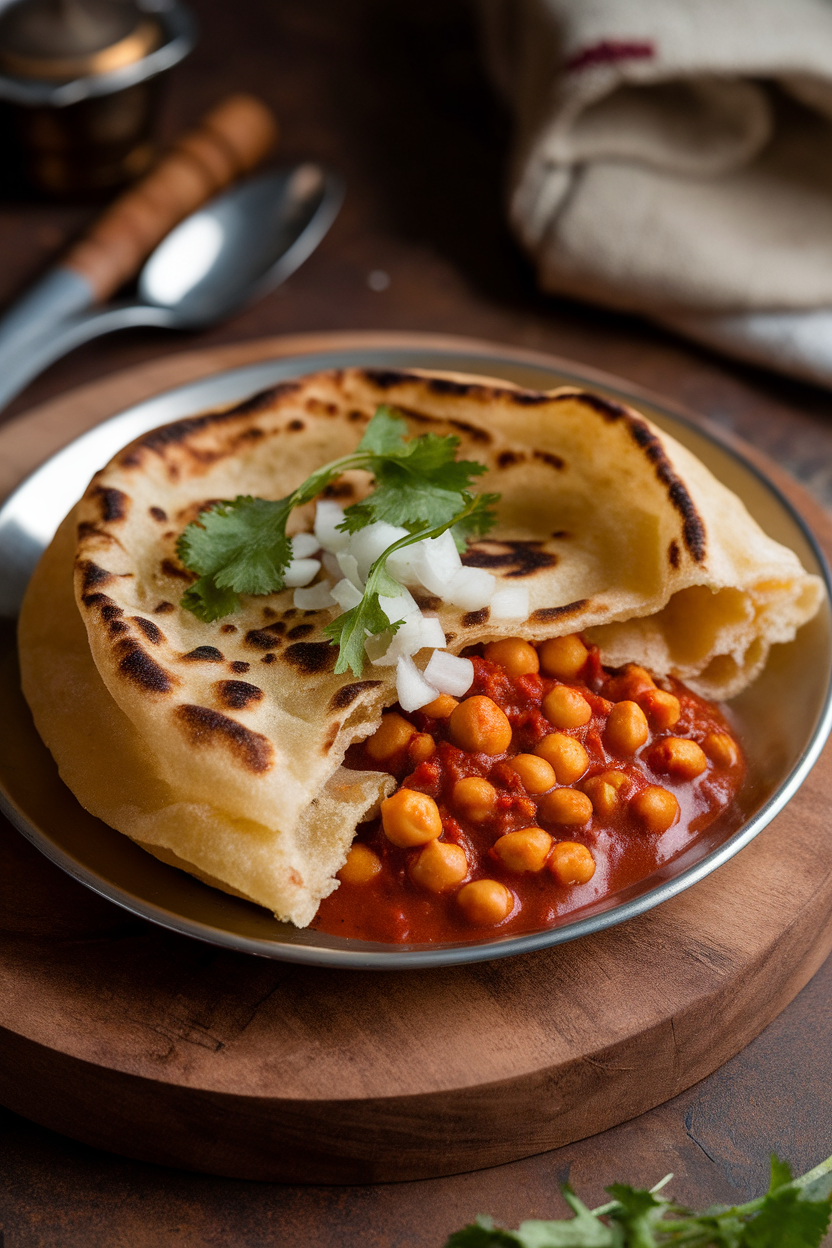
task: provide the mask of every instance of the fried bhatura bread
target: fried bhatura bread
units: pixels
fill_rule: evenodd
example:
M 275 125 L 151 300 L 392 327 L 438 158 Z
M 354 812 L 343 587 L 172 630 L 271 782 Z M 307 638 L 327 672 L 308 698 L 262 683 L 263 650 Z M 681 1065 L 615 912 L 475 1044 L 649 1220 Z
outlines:
M 533 640 L 579 631 L 598 644 L 605 663 L 642 662 L 658 676 L 672 673 L 709 698 L 730 697 L 760 671 L 772 643 L 789 641 L 822 601 L 821 582 L 804 571 L 794 553 L 765 536 L 738 499 L 683 447 L 631 410 L 571 388 L 542 394 L 483 378 L 350 368 L 288 381 L 229 410 L 200 415 L 143 435 L 95 476 L 70 523 L 62 532 L 33 582 L 20 623 L 24 686 L 41 732 L 80 801 L 118 829 L 303 926 L 335 883 L 358 819 L 377 797 L 379 782 L 340 769 L 348 745 L 371 734 L 396 695 L 392 669 L 367 665 L 361 678 L 333 674 L 337 653 L 323 632 L 338 610 L 299 611 L 290 591 L 244 599 L 234 616 L 204 624 L 178 605 L 192 577 L 176 558 L 176 538 L 207 503 L 244 494 L 279 499 L 324 463 L 352 451 L 380 402 L 401 410 L 414 436 L 428 431 L 460 437 L 460 457 L 480 460 L 488 469 L 476 488 L 501 493 L 496 530 L 469 547 L 463 562 L 486 568 L 507 585 L 522 583 L 530 590 L 528 621 L 491 620 L 488 608 L 466 613 L 424 596 L 423 605 L 438 612 L 451 652 L 513 634 Z M 76 630 L 82 620 L 90 656 L 83 664 L 76 644 L 76 681 L 94 686 L 85 715 L 119 720 L 119 749 L 101 745 L 111 763 L 110 797 L 80 743 L 81 704 L 48 655 L 60 651 L 63 623 L 47 618 L 74 553 Z M 344 506 L 364 496 L 371 484 L 365 473 L 349 473 L 329 491 Z M 289 532 L 312 528 L 311 505 L 293 512 Z M 128 771 L 133 799 L 118 802 L 120 767 Z M 333 797 L 333 785 L 356 791 Z

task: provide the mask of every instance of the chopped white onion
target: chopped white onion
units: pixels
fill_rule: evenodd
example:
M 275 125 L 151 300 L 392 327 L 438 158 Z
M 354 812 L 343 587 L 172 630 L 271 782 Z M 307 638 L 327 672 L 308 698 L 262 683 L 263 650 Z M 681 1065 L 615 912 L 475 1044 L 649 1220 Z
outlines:
M 495 591 L 496 581 L 493 575 L 482 569 L 471 567 L 463 567 L 445 587 L 441 595 L 445 601 L 466 611 L 477 610 L 489 605 Z
M 421 620 L 422 614 L 417 604 L 410 593 L 403 586 L 400 594 L 393 597 L 379 595 L 379 604 L 392 625 L 400 620 Z
M 381 666 L 393 666 L 402 656 L 411 656 L 426 648 L 435 647 L 445 647 L 445 637 L 438 617 L 428 617 L 420 615 L 418 619 L 407 619 L 394 634 L 384 633 L 365 642 L 365 649 L 374 665 Z M 390 643 L 380 655 L 378 641 L 385 637 Z
M 397 666 L 396 681 L 398 701 L 404 710 L 408 712 L 414 711 L 431 702 L 438 696 L 438 691 L 428 683 L 409 656 L 404 656 L 398 659 Z
M 362 591 L 354 586 L 348 578 L 342 578 L 330 591 L 331 597 L 343 611 L 347 611 L 358 605 L 362 599 Z
M 312 533 L 302 532 L 291 538 L 292 553 L 294 559 L 302 559 L 315 555 L 321 547 L 317 538 Z
M 318 560 L 304 558 L 302 559 L 293 559 L 289 564 L 284 573 L 284 582 L 287 587 L 292 588 L 308 585 L 314 578 L 322 566 Z
M 350 536 L 350 553 L 356 558 L 362 581 L 366 579 L 372 565 L 378 557 L 399 539 L 408 535 L 408 530 L 383 522 L 376 522 L 365 527 Z
M 436 649 L 431 657 L 424 673 L 425 679 L 441 693 L 462 697 L 472 685 L 474 677 L 474 666 L 470 659 L 452 655 L 441 649 Z
M 335 581 L 339 581 L 344 574 L 335 555 L 328 551 L 325 551 L 320 559 L 327 574 Z
M 306 610 L 318 610 L 327 608 L 335 605 L 331 592 L 331 581 L 325 580 L 308 588 L 296 588 L 293 598 L 293 604 L 296 608 Z
M 357 562 L 353 554 L 348 551 L 341 551 L 336 556 L 339 567 L 344 576 L 357 588 L 363 590 L 364 579 L 360 574 Z
M 336 553 L 347 548 L 350 540 L 350 534 L 338 531 L 336 526 L 342 522 L 344 517 L 344 510 L 337 504 L 328 500 L 318 500 L 316 507 L 314 530 L 314 534 L 320 546 L 325 550 Z
M 462 569 L 461 559 L 450 530 L 435 539 L 426 539 L 405 550 L 413 550 L 409 561 L 413 576 L 431 593 L 444 598 L 446 588 Z
M 530 612 L 529 590 L 527 586 L 518 585 L 496 589 L 490 603 L 490 619 L 527 619 Z

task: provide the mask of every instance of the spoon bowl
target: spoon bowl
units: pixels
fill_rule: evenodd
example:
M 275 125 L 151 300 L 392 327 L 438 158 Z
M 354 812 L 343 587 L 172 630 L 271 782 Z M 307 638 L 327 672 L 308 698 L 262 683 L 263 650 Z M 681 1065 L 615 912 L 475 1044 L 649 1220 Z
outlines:
M 187 330 L 204 328 L 223 319 L 285 281 L 317 247 L 335 219 L 343 200 L 344 188 L 341 178 L 315 163 L 305 163 L 288 169 L 269 172 L 242 182 L 184 220 L 157 247 L 143 266 L 138 281 L 138 300 L 113 304 L 69 317 L 4 354 L 0 371 L 0 409 L 10 402 L 26 385 L 50 364 L 86 341 L 117 330 L 140 326 Z

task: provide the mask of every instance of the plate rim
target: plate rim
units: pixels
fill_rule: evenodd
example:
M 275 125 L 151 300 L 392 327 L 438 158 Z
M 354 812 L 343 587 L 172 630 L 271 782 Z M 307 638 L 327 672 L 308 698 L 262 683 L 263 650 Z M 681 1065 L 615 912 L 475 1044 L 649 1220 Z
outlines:
M 783 783 L 739 829 L 698 862 L 637 897 L 606 910 L 560 926 L 483 942 L 465 942 L 404 947 L 351 941 L 352 948 L 321 947 L 239 935 L 175 913 L 129 893 L 74 858 L 33 823 L 0 784 L 0 809 L 20 833 L 53 863 L 96 894 L 152 924 L 218 947 L 293 963 L 349 969 L 403 970 L 489 961 L 551 947 L 625 923 L 676 896 L 717 870 L 754 839 L 792 799 L 819 757 L 832 728 L 832 677 L 831 673 L 812 735 Z M 165 401 L 187 402 L 191 393 L 240 382 L 239 399 L 252 392 L 245 376 L 275 369 L 273 384 L 289 369 L 309 371 L 330 365 L 314 361 L 335 355 L 353 355 L 352 365 L 377 368 L 379 356 L 417 352 L 481 360 L 485 363 L 538 367 L 574 384 L 600 388 L 626 402 L 647 403 L 655 412 L 681 424 L 718 447 L 769 492 L 799 530 L 818 564 L 829 604 L 832 599 L 832 576 L 825 554 L 797 508 L 762 468 L 744 454 L 737 438 L 705 418 L 697 421 L 683 407 L 632 382 L 565 358 L 465 337 L 396 334 L 367 335 L 366 344 L 356 341 L 358 334 L 307 336 L 318 344 L 310 350 L 274 355 L 199 377 L 145 398 L 91 426 L 48 456 L 14 488 L 0 506 L 0 525 L 17 498 L 56 457 L 104 428 Z M 190 412 L 208 409 L 196 405 Z

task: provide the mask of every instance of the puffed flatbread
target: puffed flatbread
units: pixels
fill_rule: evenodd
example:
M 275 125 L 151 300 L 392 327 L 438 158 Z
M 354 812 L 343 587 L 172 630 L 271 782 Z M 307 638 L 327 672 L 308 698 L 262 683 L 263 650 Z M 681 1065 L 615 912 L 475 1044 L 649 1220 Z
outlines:
M 77 712 L 57 709 L 41 686 L 51 680 L 44 658 L 60 626 L 37 618 L 71 560 L 72 551 L 52 551 L 33 585 L 20 622 L 24 685 L 41 732 L 81 803 L 134 839 L 299 924 L 308 924 L 345 858 L 357 821 L 379 796 L 379 781 L 340 769 L 348 745 L 375 730 L 383 708 L 396 700 L 394 669 L 367 665 L 361 679 L 332 673 L 337 654 L 322 631 L 338 610 L 301 611 L 292 607 L 293 591 L 245 599 L 235 616 L 205 624 L 177 605 L 191 578 L 175 557 L 176 538 L 207 502 L 248 494 L 274 499 L 289 493 L 315 468 L 354 449 L 379 402 L 401 409 L 413 432 L 456 433 L 462 458 L 481 460 L 488 468 L 476 488 L 502 493 L 494 535 L 471 546 L 463 561 L 486 568 L 507 585 L 526 584 L 531 603 L 528 621 L 491 620 L 488 608 L 467 613 L 424 598 L 439 614 L 451 651 L 511 634 L 535 640 L 579 630 L 598 643 L 606 663 L 643 662 L 659 676 L 673 673 L 709 698 L 731 697 L 759 673 L 772 643 L 789 641 L 818 608 L 823 588 L 790 551 L 765 536 L 746 510 L 690 453 L 635 412 L 575 389 L 538 393 L 482 378 L 354 369 L 312 375 L 278 386 L 235 407 L 177 422 L 139 438 L 94 477 L 75 516 L 75 594 L 93 665 L 83 678 L 99 683 L 125 723 L 113 756 L 113 776 L 126 765 L 139 790 L 143 774 L 154 777 L 153 801 L 105 803 L 93 770 L 78 765 Z M 315 834 L 325 796 L 347 776 L 362 791 L 342 804 L 341 834 Z M 344 506 L 367 493 L 368 475 L 350 472 L 330 491 Z M 267 831 L 257 863 L 237 828 Z M 311 504 L 293 513 L 290 532 L 312 528 Z

